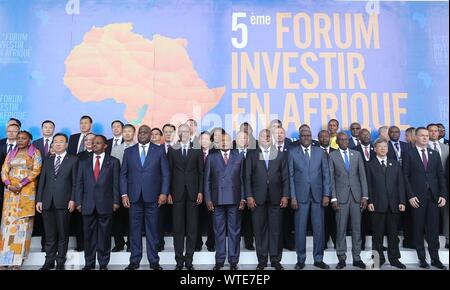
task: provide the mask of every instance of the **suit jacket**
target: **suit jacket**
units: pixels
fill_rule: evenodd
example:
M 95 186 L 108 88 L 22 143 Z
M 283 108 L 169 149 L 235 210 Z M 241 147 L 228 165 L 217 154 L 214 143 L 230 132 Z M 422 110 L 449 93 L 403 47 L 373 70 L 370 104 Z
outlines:
M 101 215 L 113 214 L 113 204 L 120 205 L 120 192 L 119 188 L 120 168 L 119 160 L 106 154 L 101 166 L 98 182 L 95 179 L 94 174 L 93 155 L 86 159 L 79 161 L 76 192 L 75 200 L 77 205 L 81 205 L 83 215 L 93 215 L 94 209 Z
M 91 157 L 92 157 L 93 153 L 93 151 L 88 152 L 90 151 L 85 150 L 85 151 L 78 153 L 77 156 L 79 161 L 87 159 Z
M 175 203 L 181 200 L 184 196 L 183 194 L 186 188 L 191 201 L 196 201 L 198 193 L 203 193 L 203 176 L 204 164 L 201 149 L 192 149 L 192 144 L 190 144 L 186 159 L 183 157 L 180 143 L 176 143 L 173 147 L 169 147 L 167 155 L 171 176 L 171 187 L 170 192 Z
M 268 201 L 273 205 L 279 205 L 281 197 L 289 197 L 289 187 L 287 159 L 284 152 L 279 153 L 275 147 L 270 147 L 268 168 L 267 168 L 260 148 L 258 146 L 258 149 L 247 152 L 247 157 L 245 161 L 245 190 L 246 198 L 253 197 L 258 205 L 264 204 Z
M 349 148 L 355 150 L 356 150 L 355 148 L 359 145 L 355 143 L 353 138 L 350 134 L 348 137 L 349 141 Z M 361 143 L 360 141 L 359 143 Z
M 388 141 L 388 152 L 387 156 L 389 159 L 393 159 L 397 160 L 397 157 L 395 149 L 391 141 Z M 401 151 L 401 159 L 403 160 L 406 153 L 409 149 L 410 148 L 407 143 L 402 141 L 398 141 Z
M 112 150 L 113 148 L 113 144 L 114 138 L 111 138 L 107 140 L 107 146 L 106 153 L 107 155 L 111 155 Z M 123 136 L 121 140 L 121 141 L 119 145 L 120 145 L 124 143 L 124 141 Z M 116 147 L 118 147 L 117 145 Z
M 331 197 L 330 178 L 330 173 L 328 159 L 327 155 L 320 147 L 310 146 L 310 152 L 309 167 L 307 158 L 301 146 L 299 146 L 290 150 L 288 156 L 288 162 L 290 186 L 290 193 L 291 197 L 301 203 L 306 203 L 310 202 L 310 197 L 312 194 L 313 202 L 317 203 L 321 203 L 324 196 Z
M 4 145 L 5 143 L 6 145 L 7 139 L 8 138 L 2 138 L 4 139 L 0 139 L 0 146 Z
M 369 157 L 369 161 L 366 161 L 364 149 L 363 148 L 361 143 L 360 145 L 356 146 L 354 150 L 358 151 L 361 155 L 364 163 L 364 166 L 367 167 L 368 163 L 374 159 L 376 159 L 376 154 L 374 150 L 374 148 L 372 144 L 370 144 Z M 395 156 L 394 158 L 391 158 L 396 160 Z M 367 171 L 366 172 L 367 174 Z
M 290 142 L 288 147 L 290 147 L 287 149 L 295 148 L 301 146 L 300 140 L 295 140 L 297 141 Z M 320 147 L 320 143 L 316 140 L 312 140 L 312 144 L 311 145 L 316 147 Z
M 131 202 L 134 203 L 138 201 L 141 195 L 142 195 L 144 202 L 157 202 L 160 194 L 168 194 L 170 189 L 170 172 L 167 157 L 165 153 L 164 146 L 159 146 L 152 143 L 148 143 L 147 153 L 144 165 L 141 164 L 139 149 L 139 143 L 126 149 L 124 153 L 121 171 L 120 185 L 121 195 L 127 194 Z
M 449 154 L 449 146 L 445 144 L 443 144 L 439 142 L 437 142 L 440 147 L 441 152 L 440 157 L 443 168 L 445 168 L 446 164 Z M 429 144 L 429 148 L 432 149 L 434 149 L 430 146 Z
M 237 205 L 241 200 L 245 199 L 245 193 L 243 177 L 244 161 L 243 156 L 239 154 L 236 150 L 230 150 L 228 163 L 226 166 L 221 153 L 221 149 L 209 154 L 206 160 L 204 176 L 205 176 L 204 181 L 205 201 L 207 202 L 212 201 L 214 205 Z
M 51 156 L 43 165 L 40 176 L 38 186 L 38 191 L 36 201 L 43 203 L 43 209 L 48 210 L 53 202 L 56 209 L 66 209 L 70 200 L 75 201 L 76 184 L 78 160 L 76 156 L 67 154 L 62 161 L 57 175 L 54 174 L 55 170 L 54 166 L 55 156 Z
M 433 200 L 437 202 L 439 197 L 447 198 L 447 191 L 445 183 L 445 179 L 442 165 L 439 154 L 437 154 L 434 150 L 427 148 L 428 154 L 428 165 L 426 171 L 422 162 L 421 156 L 415 147 L 405 154 L 405 158 L 402 163 L 405 179 L 406 191 L 409 199 L 415 197 L 416 197 L 420 200 L 425 198 L 429 191 L 431 191 Z
M 406 205 L 406 198 L 403 173 L 399 162 L 395 159 L 387 159 L 386 170 L 385 173 L 378 159 L 374 157 L 367 165 L 367 177 L 369 200 L 368 202 L 374 204 L 375 212 L 385 213 L 389 210 L 394 213 L 398 213 L 400 204 Z
M 124 152 L 126 148 L 125 147 L 125 143 L 123 143 L 113 148 L 112 149 L 110 155 L 116 158 L 120 161 L 120 164 L 122 164 Z M 134 145 L 134 144 L 130 146 L 128 146 L 128 148 Z
M 44 138 L 40 138 L 32 142 L 32 144 L 41 152 L 41 154 L 43 162 L 45 161 L 50 153 L 50 151 L 47 152 L 47 155 L 45 155 L 44 148 L 45 144 L 45 140 Z M 50 150 L 50 142 L 48 145 L 48 150 Z
M 78 151 L 78 144 L 81 134 L 82 133 L 78 133 L 70 136 L 69 141 L 67 152 L 72 155 L 77 155 Z
M 339 149 L 330 153 L 329 158 L 331 182 L 332 198 L 337 198 L 338 202 L 345 205 L 349 200 L 351 193 L 355 201 L 359 202 L 363 197 L 368 198 L 368 191 L 364 163 L 362 157 L 358 151 L 348 149 L 349 153 L 350 167 L 350 172 L 348 173 L 345 168 L 344 161 Z

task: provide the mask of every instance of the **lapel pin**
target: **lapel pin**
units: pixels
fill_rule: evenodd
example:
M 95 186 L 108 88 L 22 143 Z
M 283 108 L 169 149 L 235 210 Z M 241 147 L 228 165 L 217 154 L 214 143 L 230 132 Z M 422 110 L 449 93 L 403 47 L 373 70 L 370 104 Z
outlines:
M 389 166 L 392 166 L 392 163 L 389 163 Z
M 432 153 L 430 150 L 429 152 L 430 156 Z

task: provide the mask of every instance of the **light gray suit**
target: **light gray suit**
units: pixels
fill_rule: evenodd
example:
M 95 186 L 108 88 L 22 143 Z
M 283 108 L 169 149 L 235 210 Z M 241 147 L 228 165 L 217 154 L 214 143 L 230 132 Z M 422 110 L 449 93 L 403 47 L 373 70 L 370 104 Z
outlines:
M 126 147 L 126 143 L 125 142 L 112 148 L 111 152 L 111 156 L 115 157 L 115 158 L 119 159 L 121 166 L 125 149 L 130 147 L 134 145 L 135 144 L 134 142 Z
M 443 233 L 445 236 L 448 244 L 449 238 L 449 205 L 448 200 L 445 206 L 445 207 L 440 210 L 441 215 L 443 220 Z M 438 145 L 439 144 L 441 153 L 440 156 L 443 168 L 447 167 L 446 166 L 447 159 L 449 155 L 449 146 L 438 141 L 436 141 Z M 434 149 L 433 146 L 429 146 L 429 148 Z
M 361 215 L 360 202 L 362 198 L 368 198 L 368 190 L 364 165 L 363 159 L 361 155 L 358 151 L 346 149 L 350 163 L 350 169 L 348 173 L 345 167 L 344 160 L 339 149 L 329 154 L 331 182 L 332 200 L 337 199 L 340 209 L 336 214 L 337 230 L 336 247 L 338 259 L 345 261 L 347 248 L 346 239 L 347 226 L 349 215 L 351 219 L 352 235 L 352 249 L 353 261 L 357 261 L 361 260 L 360 256 L 361 248 Z

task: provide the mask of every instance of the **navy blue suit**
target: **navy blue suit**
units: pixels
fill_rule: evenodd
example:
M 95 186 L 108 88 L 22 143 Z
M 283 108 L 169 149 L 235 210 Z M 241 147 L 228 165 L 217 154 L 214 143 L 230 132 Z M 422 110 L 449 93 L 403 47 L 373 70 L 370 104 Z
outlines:
M 315 262 L 323 262 L 324 238 L 324 209 L 322 206 L 322 198 L 326 196 L 331 197 L 330 174 L 327 155 L 321 148 L 313 146 L 308 147 L 310 156 L 309 158 L 304 152 L 303 147 L 299 146 L 289 151 L 288 158 L 288 163 L 290 186 L 291 198 L 297 200 L 298 208 L 295 213 L 295 226 L 297 253 L 297 257 L 298 263 L 304 263 L 306 259 L 306 230 L 310 211 L 313 230 L 314 242 L 313 253 Z
M 129 212 L 130 222 L 130 233 L 131 249 L 130 264 L 139 264 L 142 258 L 142 231 L 143 221 L 145 217 L 145 227 L 147 251 L 147 256 L 151 266 L 159 264 L 159 258 L 156 246 L 159 240 L 158 225 L 159 216 L 158 199 L 160 194 L 168 195 L 170 187 L 170 175 L 169 164 L 166 155 L 164 146 L 160 146 L 150 143 L 146 144 L 146 156 L 144 165 L 141 165 L 139 146 L 142 146 L 139 143 L 126 149 L 124 153 L 121 171 L 120 184 L 121 195 L 128 195 L 131 205 Z
M 217 264 L 223 265 L 226 257 L 226 234 L 228 230 L 228 260 L 230 264 L 236 264 L 239 262 L 240 244 L 241 213 L 238 208 L 241 200 L 245 199 L 243 177 L 244 161 L 243 156 L 234 150 L 227 151 L 230 157 L 226 166 L 220 150 L 208 155 L 205 166 L 204 194 L 206 203 L 212 201 L 214 208 L 213 220 L 215 236 L 216 252 L 215 258 Z
M 95 180 L 93 159 L 95 155 L 94 154 L 83 160 L 79 161 L 76 196 L 75 199 L 77 205 L 80 205 L 83 217 L 84 240 L 85 252 L 85 261 L 87 266 L 95 266 L 96 252 L 100 266 L 106 266 L 110 261 L 111 239 L 113 204 L 120 205 L 119 180 L 120 168 L 120 164 L 119 160 L 106 154 L 102 163 L 99 176 L 98 181 Z

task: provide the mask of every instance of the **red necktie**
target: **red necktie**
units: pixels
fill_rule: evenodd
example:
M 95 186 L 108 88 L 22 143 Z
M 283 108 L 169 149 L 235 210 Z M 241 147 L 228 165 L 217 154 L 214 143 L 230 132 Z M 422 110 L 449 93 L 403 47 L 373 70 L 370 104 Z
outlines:
M 366 160 L 369 160 L 369 153 L 367 147 L 367 146 L 364 147 L 365 155 Z
M 422 162 L 425 170 L 427 170 L 428 162 L 427 157 L 425 153 L 425 149 L 421 149 L 422 155 Z
M 227 164 L 229 159 L 228 158 L 228 153 L 226 152 L 224 152 L 224 161 L 226 166 Z
M 94 175 L 96 182 L 98 182 L 100 171 L 100 160 L 101 156 L 96 156 L 96 160 L 94 170 Z

